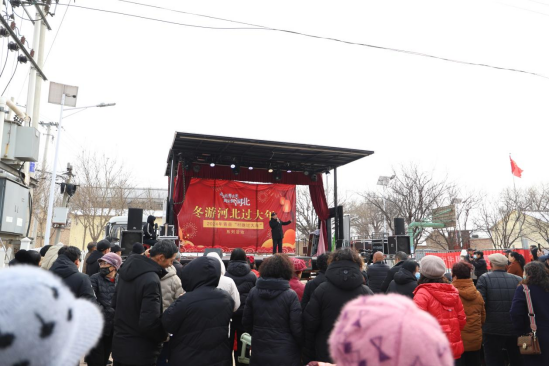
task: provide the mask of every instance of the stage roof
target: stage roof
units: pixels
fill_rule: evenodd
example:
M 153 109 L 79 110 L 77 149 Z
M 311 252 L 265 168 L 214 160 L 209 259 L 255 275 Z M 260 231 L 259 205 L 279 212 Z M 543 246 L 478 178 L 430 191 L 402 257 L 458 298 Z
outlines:
M 175 158 L 176 163 L 180 158 L 189 164 L 208 164 L 213 162 L 217 165 L 228 166 L 234 163 L 243 166 L 251 166 L 257 169 L 292 170 L 293 172 L 306 171 L 318 173 L 342 166 L 373 154 L 373 151 L 291 143 L 217 136 L 176 132 L 167 160 L 166 175 L 170 175 L 171 160 Z

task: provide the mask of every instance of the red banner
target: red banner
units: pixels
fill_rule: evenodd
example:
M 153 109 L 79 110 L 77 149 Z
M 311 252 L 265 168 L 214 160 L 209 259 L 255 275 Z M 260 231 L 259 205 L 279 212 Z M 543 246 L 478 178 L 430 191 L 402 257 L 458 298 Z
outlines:
M 441 253 L 427 253 L 424 255 L 433 255 L 442 258 L 445 263 L 447 269 L 452 269 L 453 265 L 461 260 L 460 251 L 455 252 Z M 488 258 L 488 256 L 494 253 L 500 253 L 504 254 L 504 250 L 483 250 L 483 254 L 487 264 L 487 268 L 490 270 L 491 267 Z M 524 256 L 526 264 L 531 261 L 531 254 L 529 250 L 523 249 L 510 249 Z
M 283 243 L 283 250 L 286 254 L 295 252 L 295 233 L 296 225 L 295 221 L 296 191 L 295 185 L 275 184 L 248 184 L 236 181 L 200 179 L 193 178 L 187 190 L 183 206 L 178 215 L 179 235 L 184 252 L 203 252 L 205 248 L 220 248 L 225 252 L 229 252 L 235 248 L 242 248 L 248 253 L 271 253 L 273 248 L 269 223 L 271 212 L 276 212 L 281 221 L 293 220 L 291 224 L 283 227 L 284 236 Z

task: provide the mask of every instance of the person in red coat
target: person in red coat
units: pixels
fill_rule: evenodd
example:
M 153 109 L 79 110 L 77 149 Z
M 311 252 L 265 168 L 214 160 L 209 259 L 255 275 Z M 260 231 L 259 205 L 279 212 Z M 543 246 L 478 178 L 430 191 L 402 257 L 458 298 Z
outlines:
M 453 353 L 454 359 L 459 359 L 464 351 L 464 347 L 461 335 L 461 330 L 466 326 L 466 317 L 462 302 L 458 291 L 444 276 L 446 268 L 442 259 L 436 256 L 429 255 L 422 258 L 420 265 L 420 270 L 421 276 L 418 283 L 418 287 L 414 291 L 414 296 L 413 300 L 419 308 L 429 313 L 437 319 L 448 339 Z
M 302 300 L 303 294 L 305 289 L 305 285 L 300 281 L 301 279 L 302 273 L 306 268 L 305 262 L 303 260 L 295 258 L 291 258 L 294 268 L 294 274 L 292 278 L 289 282 L 290 288 L 296 292 L 300 301 Z

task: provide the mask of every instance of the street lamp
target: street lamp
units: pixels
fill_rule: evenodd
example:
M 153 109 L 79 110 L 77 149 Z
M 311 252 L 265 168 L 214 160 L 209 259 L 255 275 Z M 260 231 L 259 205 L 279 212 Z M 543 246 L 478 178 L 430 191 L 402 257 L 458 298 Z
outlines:
M 61 105 L 57 139 L 51 181 L 46 224 L 46 230 L 44 242 L 44 245 L 49 245 L 52 222 L 55 187 L 57 165 L 59 148 L 62 129 L 63 112 L 70 110 L 85 109 L 89 108 L 114 106 L 116 103 L 101 103 L 96 105 L 80 107 L 76 107 L 76 102 L 78 91 L 78 87 L 60 84 L 51 82 L 50 86 L 48 102 Z M 69 108 L 65 108 L 65 105 L 72 106 Z
M 379 176 L 378 180 L 377 185 L 383 186 L 384 190 L 383 188 L 384 193 L 383 197 L 384 215 L 383 214 L 384 220 L 384 233 L 383 238 L 387 232 L 386 223 L 386 209 L 385 192 L 386 188 L 389 184 L 391 180 L 395 178 L 395 174 L 391 176 Z

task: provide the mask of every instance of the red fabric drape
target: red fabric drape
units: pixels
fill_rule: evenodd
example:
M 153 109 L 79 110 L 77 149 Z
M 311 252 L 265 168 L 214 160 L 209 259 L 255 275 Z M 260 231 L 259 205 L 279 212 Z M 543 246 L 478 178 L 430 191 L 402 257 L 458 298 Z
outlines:
M 312 202 L 317 215 L 322 222 L 322 223 L 328 219 L 330 214 L 325 195 L 322 177 L 319 177 L 319 179 L 316 183 L 316 185 L 309 185 L 309 189 Z M 323 236 L 320 236 L 320 240 L 322 239 L 324 243 L 325 249 L 327 251 L 329 250 L 328 243 L 328 237 L 326 231 L 326 226 L 321 225 L 321 229 L 323 232 Z
M 179 161 L 177 170 L 177 174 L 174 180 L 175 180 L 173 196 L 174 205 L 173 206 L 173 213 L 170 214 L 173 215 L 173 220 L 175 231 L 175 233 L 178 233 L 178 214 L 181 209 L 183 205 L 184 195 L 183 168 L 181 161 L 180 163 Z M 185 186 L 187 187 L 187 181 Z
M 241 167 L 239 175 L 235 175 L 230 167 L 226 166 L 219 166 L 211 167 L 208 165 L 198 165 L 200 168 L 199 172 L 195 172 L 193 168 L 196 164 L 194 164 L 185 171 L 185 176 L 188 177 L 224 180 L 241 181 L 265 183 L 276 183 L 294 185 L 307 185 L 312 186 L 323 185 L 322 180 L 322 176 L 320 173 L 316 182 L 312 181 L 310 177 L 303 174 L 303 172 L 293 172 L 289 173 L 285 171 L 281 172 L 281 181 L 275 181 L 274 173 L 270 173 L 264 169 L 257 169 L 249 170 L 248 167 Z

